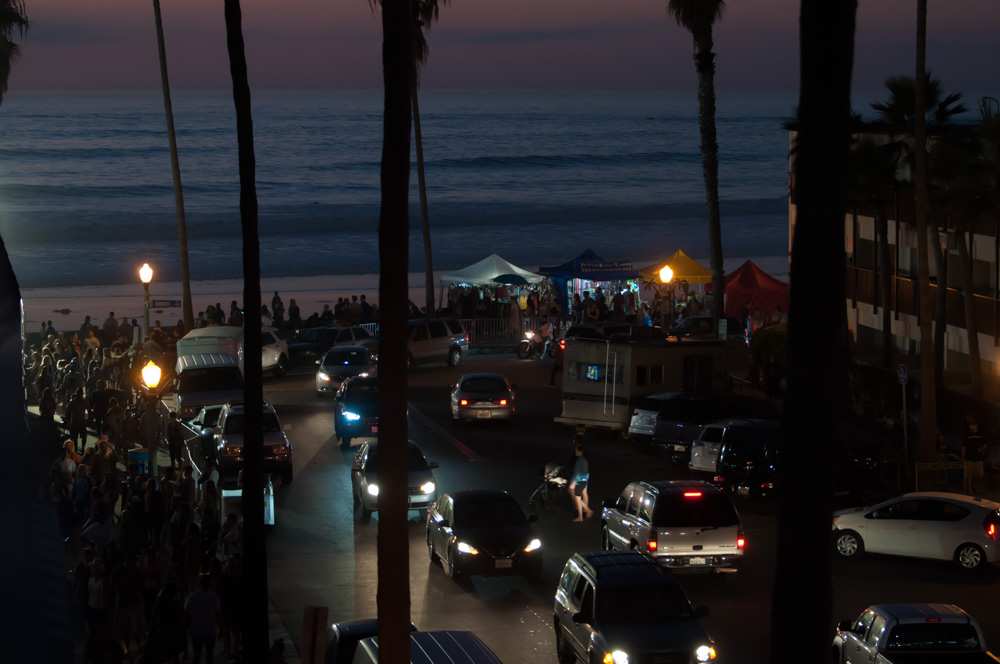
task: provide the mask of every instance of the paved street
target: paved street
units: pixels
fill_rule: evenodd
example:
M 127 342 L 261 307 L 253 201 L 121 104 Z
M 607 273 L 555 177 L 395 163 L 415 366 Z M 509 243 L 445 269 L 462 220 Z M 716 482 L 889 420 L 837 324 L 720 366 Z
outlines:
M 353 521 L 350 481 L 351 452 L 341 451 L 332 438 L 332 400 L 314 395 L 311 371 L 305 368 L 266 385 L 266 397 L 274 404 L 294 446 L 295 483 L 278 494 L 277 526 L 268 542 L 271 599 L 296 640 L 300 639 L 303 608 L 310 605 L 328 606 L 332 622 L 375 615 L 377 515 L 368 525 Z M 538 481 L 541 465 L 548 461 L 569 462 L 571 431 L 551 422 L 559 407 L 559 392 L 547 386 L 549 366 L 502 356 L 472 356 L 458 370 L 441 367 L 415 369 L 411 374 L 411 436 L 440 467 L 436 472 L 440 491 L 482 487 L 509 489 L 523 504 Z M 422 522 L 411 512 L 410 553 L 412 620 L 420 629 L 447 628 L 471 629 L 481 636 L 505 662 L 555 662 L 552 626 L 552 596 L 562 564 L 572 552 L 599 548 L 599 521 L 571 524 L 569 512 L 554 507 L 537 523 L 545 550 L 545 577 L 534 583 L 519 579 L 477 579 L 457 583 L 445 577 L 438 565 L 429 564 Z M 735 576 L 684 576 L 682 583 L 694 602 L 710 607 L 707 625 L 719 646 L 722 662 L 762 662 L 768 650 L 770 589 L 774 572 L 776 522 L 770 504 L 740 503 L 748 545 L 743 571 Z M 835 560 L 835 618 L 852 618 L 867 604 L 883 601 L 955 602 L 979 618 L 991 644 L 1000 644 L 1000 620 L 994 616 L 999 573 L 969 576 L 947 564 L 870 556 L 849 566 Z M 448 416 L 447 394 L 456 376 L 465 371 L 503 371 L 518 388 L 519 413 L 515 424 L 485 423 L 453 424 Z M 617 494 L 628 480 L 684 478 L 687 472 L 611 436 L 597 436 L 587 442 L 592 474 L 592 507 Z

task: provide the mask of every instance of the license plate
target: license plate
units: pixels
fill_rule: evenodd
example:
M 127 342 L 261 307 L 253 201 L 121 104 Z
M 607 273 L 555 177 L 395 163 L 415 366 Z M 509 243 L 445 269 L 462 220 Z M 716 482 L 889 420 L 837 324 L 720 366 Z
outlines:
M 378 425 L 372 425 L 371 428 L 371 433 L 378 433 L 379 429 Z
M 497 559 L 495 562 L 495 569 L 510 569 L 513 565 L 513 561 L 510 559 Z
M 680 452 L 686 451 L 687 448 L 683 445 L 679 445 L 675 444 L 672 448 L 676 451 L 682 451 Z
M 693 557 L 689 559 L 689 564 L 693 566 L 700 565 L 706 565 L 706 558 L 702 557 Z
M 481 419 L 486 419 L 490 418 L 491 414 L 489 410 L 478 410 L 476 416 Z

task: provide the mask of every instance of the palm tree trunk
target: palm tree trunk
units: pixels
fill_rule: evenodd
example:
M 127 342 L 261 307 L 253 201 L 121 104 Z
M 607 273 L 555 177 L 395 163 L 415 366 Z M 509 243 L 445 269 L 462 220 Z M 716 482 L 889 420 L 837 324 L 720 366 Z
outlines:
M 243 513 L 243 574 L 244 602 L 243 647 L 249 662 L 266 662 L 268 647 L 268 591 L 264 520 L 264 501 L 262 419 L 263 403 L 261 349 L 261 302 L 258 222 L 251 98 L 241 21 L 240 0 L 225 0 L 225 22 L 237 128 L 240 189 L 240 211 L 243 247 L 244 329 L 244 412 L 242 509 Z
M 981 357 L 978 339 L 978 329 L 975 312 L 975 298 L 974 294 L 972 262 L 969 248 L 966 243 L 967 238 L 970 244 L 975 240 L 972 232 L 959 231 L 957 235 L 960 264 L 962 274 L 963 304 L 969 353 L 971 387 L 974 398 L 980 399 L 982 395 L 982 372 Z
M 845 218 L 848 200 L 848 167 L 851 125 L 851 95 L 856 1 L 802 0 L 800 22 L 800 89 L 798 149 L 794 166 L 796 188 L 797 218 L 792 247 L 790 309 L 787 343 L 788 386 L 784 411 L 784 431 L 789 440 L 810 440 L 808 445 L 788 445 L 779 514 L 775 582 L 772 598 L 771 663 L 778 664 L 825 661 L 829 655 L 832 593 L 829 525 L 832 509 L 832 449 L 839 438 L 837 431 L 846 409 L 848 356 L 846 305 Z M 809 597 L 810 611 L 802 611 L 802 597 Z
M 919 458 L 930 459 L 936 454 L 937 436 L 937 422 L 935 396 L 935 373 L 932 332 L 932 306 L 929 285 L 929 228 L 928 224 L 929 202 L 926 133 L 926 98 L 927 94 L 926 51 L 927 0 L 917 0 L 917 22 L 914 147 L 915 155 L 914 183 L 915 187 L 915 212 L 918 241 L 918 287 L 920 311 L 920 377 L 921 385 Z
M 723 315 L 725 293 L 719 198 L 718 157 L 718 148 L 716 126 L 716 98 L 714 86 L 715 64 L 711 28 L 695 37 L 695 61 L 698 79 L 699 121 L 702 161 L 708 219 L 710 262 L 712 271 L 713 295 L 712 315 L 714 328 L 718 330 L 718 321 Z
M 13 448 L 11 457 L 20 461 L 6 464 L 15 470 L 12 477 L 24 475 L 20 470 L 29 465 L 28 458 L 34 451 L 29 448 L 26 425 L 26 408 L 23 369 L 22 305 L 20 288 L 4 242 L 0 236 L 0 420 L 4 423 L 5 437 Z
M 935 293 L 934 333 L 935 399 L 943 398 L 944 392 L 944 372 L 946 347 L 948 287 L 949 283 L 947 238 L 945 248 L 941 247 L 938 230 L 934 229 L 931 243 L 937 274 L 937 283 Z
M 380 281 L 379 296 L 381 338 L 378 373 L 380 428 L 380 458 L 384 461 L 379 499 L 377 608 L 379 636 L 379 660 L 385 664 L 407 664 L 410 660 L 409 634 L 410 610 L 406 479 L 407 431 L 406 409 L 407 385 L 406 363 L 408 286 L 408 210 L 411 121 L 414 106 L 410 95 L 415 74 L 412 40 L 411 2 L 407 0 L 382 0 L 384 102 L 383 143 L 380 179 L 381 191 L 379 230 Z
M 153 0 L 153 4 L 164 108 L 168 136 L 177 223 L 182 293 L 183 321 L 186 329 L 190 331 L 193 327 L 193 308 L 191 295 L 188 246 L 185 209 L 171 97 L 163 27 L 159 0 Z
M 415 78 L 411 87 L 412 116 L 418 178 L 425 271 L 425 303 L 428 316 L 432 316 L 436 310 L 435 303 L 432 250 L 426 182 L 422 135 L 418 97 L 418 85 Z
M 893 278 L 889 247 L 888 230 L 888 216 L 883 214 L 880 219 L 881 225 L 881 236 L 879 245 L 881 270 L 882 312 L 882 367 L 888 370 L 892 369 L 895 359 L 895 350 L 892 329 L 892 319 L 891 315 L 894 304 L 892 300 L 892 286 Z

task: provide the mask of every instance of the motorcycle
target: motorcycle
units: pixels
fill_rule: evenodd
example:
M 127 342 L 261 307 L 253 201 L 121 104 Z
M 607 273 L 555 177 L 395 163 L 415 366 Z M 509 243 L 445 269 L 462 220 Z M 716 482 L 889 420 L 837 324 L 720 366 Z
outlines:
M 529 513 L 537 516 L 541 510 L 546 509 L 553 499 L 561 494 L 566 495 L 566 489 L 568 482 L 564 467 L 553 463 L 547 463 L 544 467 L 541 481 L 531 494 L 528 500 Z
M 552 345 L 551 343 L 546 351 L 545 339 L 533 330 L 529 330 L 525 332 L 524 337 L 520 342 L 517 351 L 517 355 L 519 359 L 529 359 L 535 357 L 541 359 L 553 356 Z

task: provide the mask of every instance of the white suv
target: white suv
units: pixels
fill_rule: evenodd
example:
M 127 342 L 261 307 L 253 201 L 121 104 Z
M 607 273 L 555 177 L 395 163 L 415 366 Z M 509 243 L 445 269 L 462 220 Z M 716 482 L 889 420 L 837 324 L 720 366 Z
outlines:
M 606 503 L 602 510 L 602 544 L 605 551 L 621 551 L 636 550 L 652 556 L 657 562 L 670 567 L 735 572 L 744 553 L 746 542 L 739 516 L 728 495 L 708 483 L 691 481 L 630 482 L 615 503 Z
M 935 492 L 918 492 L 903 495 L 873 506 L 835 512 L 832 523 L 835 550 L 842 558 L 855 558 L 865 552 L 954 561 L 964 569 L 975 570 L 987 564 L 1000 562 L 1000 503 L 955 493 Z

